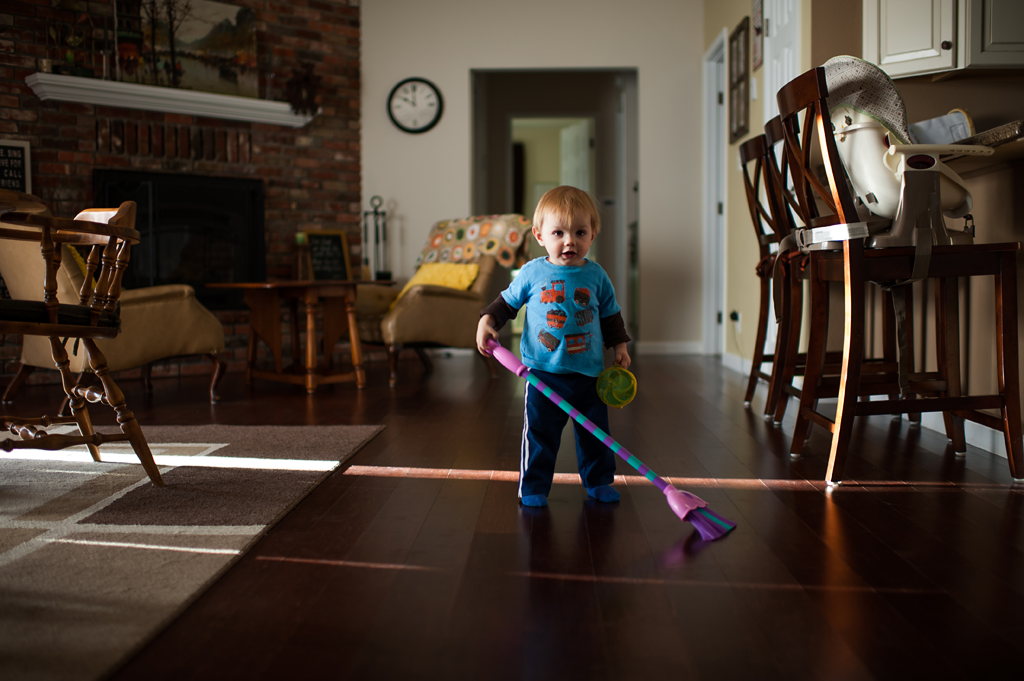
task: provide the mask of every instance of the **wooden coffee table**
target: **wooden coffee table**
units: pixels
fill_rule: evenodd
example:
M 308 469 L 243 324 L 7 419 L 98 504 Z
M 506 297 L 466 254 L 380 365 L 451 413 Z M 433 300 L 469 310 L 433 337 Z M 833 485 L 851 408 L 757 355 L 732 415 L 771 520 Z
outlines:
M 360 390 L 365 386 L 365 374 L 362 364 L 362 353 L 355 317 L 356 290 L 361 281 L 283 281 L 262 283 L 228 283 L 206 284 L 210 288 L 233 289 L 241 290 L 250 312 L 250 327 L 246 373 L 247 384 L 257 378 L 304 385 L 308 394 L 315 393 L 317 385 L 354 381 Z M 347 329 L 351 345 L 352 371 L 334 371 L 329 367 L 331 351 Z M 283 368 L 281 304 L 287 300 L 290 310 L 292 353 L 292 365 Z M 274 358 L 274 371 L 256 369 L 257 338 L 267 344 Z M 302 362 L 299 326 L 299 304 L 304 305 L 306 324 L 305 363 Z M 322 345 L 317 344 L 316 313 L 318 306 L 323 310 Z M 318 351 L 322 347 L 325 367 L 318 364 Z

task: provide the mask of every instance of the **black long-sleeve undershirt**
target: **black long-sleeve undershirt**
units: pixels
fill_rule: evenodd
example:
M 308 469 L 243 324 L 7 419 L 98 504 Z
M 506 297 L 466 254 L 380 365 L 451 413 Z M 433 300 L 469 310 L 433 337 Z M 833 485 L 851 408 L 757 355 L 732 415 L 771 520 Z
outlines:
M 626 331 L 624 321 L 620 312 L 600 319 L 600 325 L 604 347 L 611 348 L 621 343 L 628 343 L 631 339 Z M 500 329 L 518 314 L 518 310 L 510 306 L 500 294 L 488 307 L 481 311 L 480 315 L 490 315 L 494 322 L 494 327 L 496 331 Z

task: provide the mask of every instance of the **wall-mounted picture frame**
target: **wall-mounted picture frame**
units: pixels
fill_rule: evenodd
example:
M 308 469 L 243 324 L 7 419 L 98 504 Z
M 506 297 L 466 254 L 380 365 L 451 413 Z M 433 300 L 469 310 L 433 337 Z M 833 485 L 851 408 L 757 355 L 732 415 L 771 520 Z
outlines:
M 254 98 L 259 97 L 259 75 L 257 66 L 256 12 L 251 8 L 210 0 L 136 0 L 113 4 L 117 15 L 115 44 L 117 55 L 118 79 L 127 82 Z
M 733 144 L 745 136 L 749 130 L 749 46 L 750 18 L 745 16 L 729 37 L 729 143 Z
M 32 194 L 31 161 L 31 150 L 29 141 L 2 139 L 0 143 L 0 189 L 12 190 Z
M 763 13 L 763 0 L 753 0 L 751 28 L 752 29 L 751 42 L 751 72 L 755 71 L 763 65 L 764 20 Z

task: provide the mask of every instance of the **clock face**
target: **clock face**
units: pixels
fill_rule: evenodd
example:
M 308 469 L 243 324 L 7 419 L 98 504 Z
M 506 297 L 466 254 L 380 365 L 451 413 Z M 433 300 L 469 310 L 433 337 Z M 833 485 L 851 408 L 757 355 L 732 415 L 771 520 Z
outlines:
M 388 101 L 388 113 L 393 123 L 402 130 L 411 133 L 420 133 L 425 132 L 435 126 L 441 117 L 443 109 L 443 101 L 439 90 L 433 83 L 421 78 L 408 78 L 398 83 L 391 91 Z

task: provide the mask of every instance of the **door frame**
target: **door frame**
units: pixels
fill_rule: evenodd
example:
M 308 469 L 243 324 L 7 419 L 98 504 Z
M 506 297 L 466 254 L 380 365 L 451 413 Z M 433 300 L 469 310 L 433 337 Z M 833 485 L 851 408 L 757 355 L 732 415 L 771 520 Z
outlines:
M 723 29 L 704 55 L 702 60 L 703 138 L 702 161 L 704 170 L 703 175 L 703 325 L 702 341 L 704 354 L 722 354 L 724 350 L 724 326 L 719 320 L 719 313 L 724 313 L 724 305 L 726 262 L 725 257 L 727 250 L 723 225 L 727 223 L 726 176 L 725 105 L 719 103 L 719 96 L 724 97 L 725 89 L 727 30 Z M 719 202 L 722 206 L 722 214 L 718 214 Z

